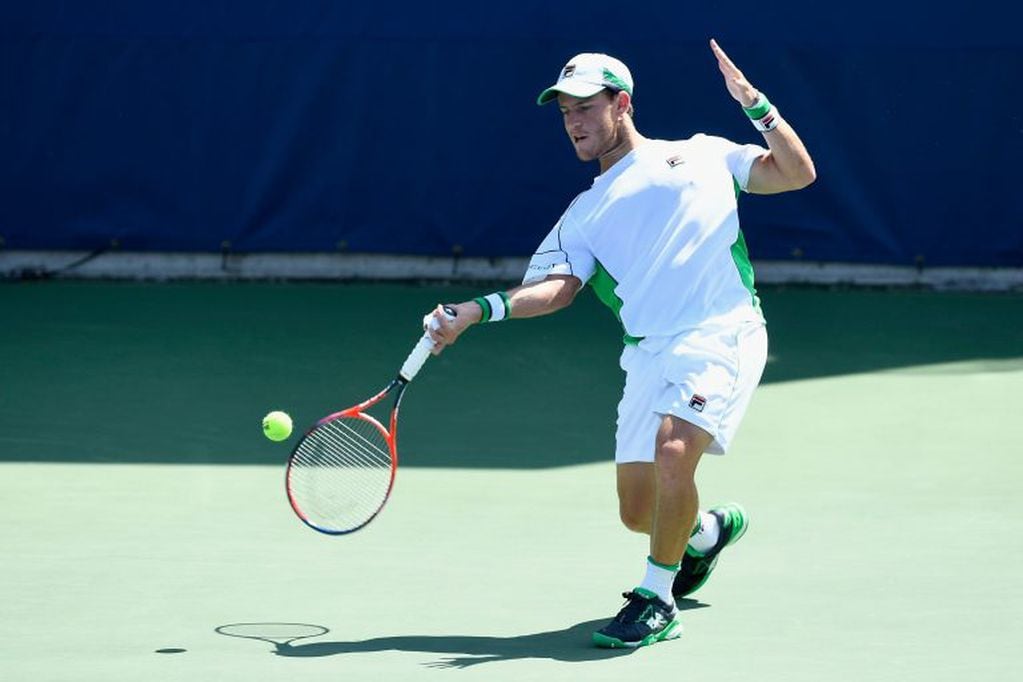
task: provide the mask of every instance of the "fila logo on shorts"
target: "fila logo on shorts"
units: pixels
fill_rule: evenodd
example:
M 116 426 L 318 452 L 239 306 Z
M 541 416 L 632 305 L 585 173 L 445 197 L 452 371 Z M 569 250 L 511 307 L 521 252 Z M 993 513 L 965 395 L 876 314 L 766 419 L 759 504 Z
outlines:
M 706 405 L 706 398 L 698 394 L 694 394 L 688 404 L 690 408 L 698 412 L 702 412 Z

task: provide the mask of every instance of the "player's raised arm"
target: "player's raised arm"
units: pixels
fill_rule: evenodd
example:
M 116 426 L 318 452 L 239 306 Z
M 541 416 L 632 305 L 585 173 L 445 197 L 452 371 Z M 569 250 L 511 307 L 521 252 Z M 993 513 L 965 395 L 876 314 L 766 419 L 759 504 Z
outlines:
M 535 317 L 552 313 L 570 305 L 583 283 L 575 276 L 550 275 L 544 279 L 527 283 L 506 291 L 491 294 L 449 306 L 457 312 L 453 320 L 444 315 L 443 307 L 438 305 L 437 309 L 427 316 L 437 320 L 436 328 L 431 330 L 431 335 L 436 343 L 433 353 L 438 355 L 445 347 L 454 343 L 461 334 L 471 325 L 482 322 L 494 322 L 506 319 Z
M 779 115 L 778 111 L 763 94 L 756 89 L 716 42 L 712 39 L 710 44 L 729 93 L 743 108 L 757 129 L 762 132 L 769 148 L 769 153 L 755 161 L 750 171 L 747 189 L 750 193 L 769 194 L 801 189 L 812 183 L 817 178 L 813 162 L 806 148 L 792 127 Z

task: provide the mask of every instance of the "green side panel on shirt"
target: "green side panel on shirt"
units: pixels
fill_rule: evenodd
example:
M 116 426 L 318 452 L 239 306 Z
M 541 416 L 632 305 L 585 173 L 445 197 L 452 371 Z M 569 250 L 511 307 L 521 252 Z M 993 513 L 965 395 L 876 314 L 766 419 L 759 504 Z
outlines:
M 756 293 L 754 282 L 754 270 L 748 254 L 748 249 L 742 231 L 740 229 L 736 240 L 731 247 L 731 253 L 742 283 L 750 294 L 754 308 L 759 311 L 761 311 L 760 300 Z
M 762 313 L 759 298 L 756 294 L 754 271 L 742 230 L 739 228 L 736 240 L 731 247 L 731 254 L 743 284 L 750 294 L 754 308 Z M 733 184 L 737 200 L 742 190 L 737 180 L 733 176 Z
M 596 270 L 587 283 L 593 290 L 598 299 L 612 311 L 621 324 L 621 309 L 624 302 L 616 295 L 615 290 L 618 283 L 600 262 L 596 260 Z M 631 336 L 626 333 L 623 337 L 624 344 L 637 345 L 642 338 Z

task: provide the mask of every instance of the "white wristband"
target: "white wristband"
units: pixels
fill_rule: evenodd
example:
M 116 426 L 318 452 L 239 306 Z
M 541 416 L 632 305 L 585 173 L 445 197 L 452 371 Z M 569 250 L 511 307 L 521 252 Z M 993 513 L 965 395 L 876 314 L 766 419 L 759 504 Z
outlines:
M 756 101 L 749 107 L 744 107 L 744 111 L 758 131 L 764 132 L 768 132 L 776 128 L 782 120 L 777 110 L 762 92 L 758 92 Z
M 511 304 L 508 295 L 504 292 L 497 292 L 491 294 L 473 299 L 480 307 L 482 312 L 480 322 L 495 322 L 503 320 L 511 316 Z
M 750 119 L 757 131 L 768 132 L 775 129 L 780 123 L 783 120 L 777 108 L 772 108 L 768 113 L 761 118 L 757 119 Z

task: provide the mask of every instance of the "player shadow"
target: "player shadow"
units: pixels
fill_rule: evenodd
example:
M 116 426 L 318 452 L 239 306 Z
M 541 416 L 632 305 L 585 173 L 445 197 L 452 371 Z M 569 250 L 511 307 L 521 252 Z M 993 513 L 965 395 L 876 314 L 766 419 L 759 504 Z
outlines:
M 565 629 L 506 637 L 462 635 L 439 636 L 431 635 L 408 635 L 384 637 L 358 641 L 331 641 L 300 643 L 274 642 L 276 655 L 297 658 L 334 656 L 347 654 L 398 651 L 439 654 L 447 656 L 423 665 L 439 669 L 452 669 L 467 668 L 486 663 L 525 659 L 547 659 L 565 662 L 581 662 L 608 659 L 630 654 L 635 649 L 602 649 L 591 645 L 591 634 L 608 622 L 607 617 L 578 623 Z M 691 610 L 710 606 L 693 599 L 682 599 L 677 602 L 679 610 Z

